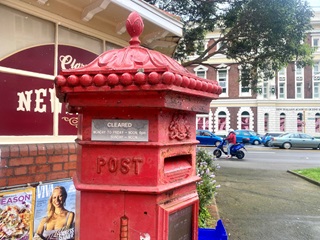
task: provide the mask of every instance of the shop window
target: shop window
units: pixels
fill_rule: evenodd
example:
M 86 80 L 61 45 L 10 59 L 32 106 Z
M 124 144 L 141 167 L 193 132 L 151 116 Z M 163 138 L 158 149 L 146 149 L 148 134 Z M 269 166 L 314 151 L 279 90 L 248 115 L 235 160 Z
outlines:
M 0 35 L 6 37 L 1 37 L 0 60 L 8 55 L 33 46 L 37 46 L 50 43 L 54 43 L 55 37 L 54 33 L 55 31 L 55 27 L 54 23 L 36 17 L 5 6 L 0 4 L 0 22 L 3 24 L 0 24 Z
M 303 130 L 303 126 L 304 124 L 303 119 L 303 115 L 302 113 L 298 113 L 297 116 L 297 130 L 298 132 L 302 132 Z
M 320 113 L 316 113 L 315 116 L 315 132 L 320 133 Z
M 268 132 L 269 115 L 270 114 L 266 113 L 264 115 L 264 131 L 267 132 Z
M 226 113 L 224 111 L 220 111 L 222 112 L 219 112 L 218 117 L 218 129 L 221 130 L 226 130 Z
M 100 39 L 95 38 L 91 36 L 66 28 L 60 25 L 58 29 L 59 33 L 59 44 L 66 45 L 70 45 L 85 49 L 99 55 L 103 52 L 103 41 Z
M 250 114 L 246 111 L 244 111 L 241 115 L 241 129 L 249 129 L 250 123 Z
M 285 113 L 281 113 L 280 116 L 280 131 L 285 132 L 286 128 L 286 117 Z

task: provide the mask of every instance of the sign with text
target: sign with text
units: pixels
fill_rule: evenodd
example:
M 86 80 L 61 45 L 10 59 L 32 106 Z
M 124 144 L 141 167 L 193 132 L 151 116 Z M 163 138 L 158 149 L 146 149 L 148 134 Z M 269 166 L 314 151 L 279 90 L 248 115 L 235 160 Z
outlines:
M 34 211 L 35 193 L 35 189 L 31 187 L 22 189 L 5 192 L 0 192 L 0 239 L 6 239 L 27 240 L 32 239 L 33 225 L 32 223 Z
M 75 233 L 74 224 L 74 220 L 76 200 L 76 190 L 72 180 L 68 180 L 64 181 L 60 181 L 47 183 L 38 185 L 36 191 L 36 199 L 34 219 L 34 233 L 33 240 L 49 239 L 56 240 L 73 240 Z M 54 222 L 58 223 L 60 220 L 62 223 L 62 228 L 55 227 L 54 229 L 49 229 L 49 226 L 52 226 Z M 66 212 L 66 216 L 59 216 L 54 214 L 59 211 Z M 72 220 L 70 226 L 66 226 L 66 225 L 70 218 Z
M 55 102 L 57 101 L 53 82 L 55 65 L 56 64 L 59 72 L 64 69 L 71 69 L 83 66 L 89 63 L 98 56 L 96 54 L 77 47 L 62 45 L 58 45 L 58 62 L 55 63 L 55 47 L 53 43 L 47 45 L 37 46 L 25 49 L 11 54 L 7 57 L 0 60 L 0 66 L 11 69 L 16 69 L 17 74 L 10 72 L 0 72 L 0 116 L 6 116 L 0 118 L 0 136 L 13 135 L 13 136 L 36 135 L 53 135 L 54 116 L 54 112 L 58 111 L 59 119 L 59 135 L 77 135 L 77 130 L 78 118 L 76 114 L 68 114 L 66 108 L 65 104 L 58 104 L 55 107 Z M 48 78 L 51 76 L 52 80 L 43 78 L 38 74 L 46 74 Z M 18 74 L 20 70 L 27 71 L 24 75 Z M 31 73 L 34 75 L 30 76 L 26 73 Z
M 92 129 L 91 140 L 96 141 L 129 141 L 144 142 L 148 141 L 148 127 L 149 123 L 148 120 L 124 120 L 102 119 L 92 119 Z

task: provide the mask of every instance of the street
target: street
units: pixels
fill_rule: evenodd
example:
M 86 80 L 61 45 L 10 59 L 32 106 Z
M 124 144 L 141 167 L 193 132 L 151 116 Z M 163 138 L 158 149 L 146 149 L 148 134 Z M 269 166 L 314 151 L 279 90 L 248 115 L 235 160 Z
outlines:
M 224 156 L 216 161 L 221 167 L 216 173 L 217 184 L 222 186 L 217 191 L 216 200 L 219 212 L 231 240 L 314 240 L 319 239 L 320 233 L 320 187 L 287 172 L 287 170 L 291 170 L 315 167 L 320 167 L 320 150 L 311 150 L 295 149 L 287 150 L 257 146 L 248 146 L 245 158 L 241 160 L 235 158 L 227 160 Z M 213 148 L 207 148 L 211 153 Z

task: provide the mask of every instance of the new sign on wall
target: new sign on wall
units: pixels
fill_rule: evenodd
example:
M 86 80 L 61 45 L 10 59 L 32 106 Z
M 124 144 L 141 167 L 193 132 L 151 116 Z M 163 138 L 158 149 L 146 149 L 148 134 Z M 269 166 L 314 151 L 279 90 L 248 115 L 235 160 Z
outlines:
M 16 72 L 0 72 L 0 101 L 1 105 L 0 110 L 0 136 L 7 136 L 12 135 L 16 136 L 29 135 L 53 135 L 54 116 L 54 112 L 58 110 L 58 123 L 59 135 L 76 135 L 77 115 L 71 115 L 66 112 L 65 105 L 59 104 L 55 104 L 56 99 L 53 81 L 54 77 L 54 44 L 33 47 L 20 51 L 0 60 L 0 66 L 9 69 L 16 69 Z M 76 68 L 89 63 L 98 56 L 97 55 L 81 48 L 70 46 L 59 45 L 57 61 L 58 73 L 62 69 Z M 42 74 L 45 76 L 52 76 L 52 79 L 41 78 Z

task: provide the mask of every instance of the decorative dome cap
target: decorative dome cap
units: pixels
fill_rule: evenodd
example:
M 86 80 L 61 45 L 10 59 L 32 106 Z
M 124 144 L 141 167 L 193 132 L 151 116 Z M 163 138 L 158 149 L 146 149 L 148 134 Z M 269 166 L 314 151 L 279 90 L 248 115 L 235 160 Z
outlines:
M 64 70 L 55 79 L 55 83 L 57 91 L 57 95 L 61 101 L 64 101 L 65 94 L 79 92 L 95 92 L 151 90 L 171 90 L 179 92 L 186 92 L 193 95 L 200 95 L 211 98 L 218 98 L 218 95 L 222 92 L 222 88 L 218 85 L 216 81 L 200 78 L 190 72 L 179 64 L 178 62 L 167 56 L 158 52 L 141 47 L 139 37 L 143 31 L 144 25 L 140 15 L 133 11 L 129 16 L 126 22 L 127 31 L 131 37 L 130 46 L 122 49 L 115 49 L 104 52 L 89 64 L 81 68 Z

